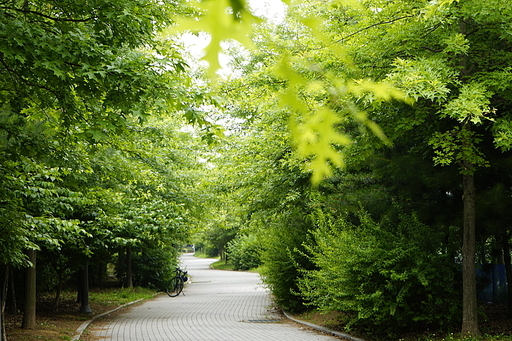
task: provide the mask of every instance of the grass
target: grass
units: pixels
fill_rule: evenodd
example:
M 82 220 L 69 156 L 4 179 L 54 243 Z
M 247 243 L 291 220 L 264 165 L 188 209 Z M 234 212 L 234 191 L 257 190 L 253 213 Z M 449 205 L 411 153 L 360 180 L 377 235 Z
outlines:
M 231 264 L 228 262 L 222 260 L 218 260 L 210 265 L 212 267 L 211 268 L 219 270 L 225 270 L 236 271 L 234 268 L 233 264 Z M 249 272 L 260 273 L 261 267 L 257 267 L 259 268 L 253 268 L 248 270 Z
M 204 253 L 200 252 L 195 252 L 194 257 L 203 258 L 207 258 L 216 259 L 218 260 L 210 265 L 211 269 L 222 270 L 234 270 L 233 265 L 228 263 L 217 256 L 218 257 L 212 257 Z
M 225 262 L 224 260 L 219 260 L 211 264 L 211 266 L 213 269 L 222 270 L 234 270 L 233 265 Z
M 155 291 L 148 289 L 142 288 L 136 287 L 138 288 L 120 288 L 112 290 L 104 291 L 106 290 L 92 291 L 90 293 L 90 301 L 102 305 L 121 305 L 141 299 L 147 299 L 151 298 L 155 295 Z
M 220 257 L 212 257 L 203 252 L 197 251 L 194 253 L 194 257 L 201 258 L 217 258 L 217 259 Z

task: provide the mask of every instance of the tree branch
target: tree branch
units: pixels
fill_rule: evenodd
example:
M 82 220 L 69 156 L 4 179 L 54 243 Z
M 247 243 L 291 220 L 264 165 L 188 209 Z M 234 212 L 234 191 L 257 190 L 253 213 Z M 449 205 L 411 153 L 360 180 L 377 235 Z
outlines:
M 2 9 L 7 10 L 9 10 L 26 14 L 32 14 L 43 17 L 47 19 L 55 21 L 70 22 L 87 22 L 91 20 L 98 18 L 96 17 L 91 17 L 83 19 L 62 18 L 57 17 L 53 17 L 36 11 L 30 10 L 26 10 L 17 8 L 7 7 L 2 7 Z
M 46 90 L 47 91 L 52 94 L 57 98 L 59 98 L 58 93 L 58 92 L 48 87 L 41 84 L 35 84 L 31 83 L 21 75 L 15 70 L 9 67 L 5 61 L 1 58 L 0 59 L 0 64 L 3 65 L 5 71 L 7 71 L 9 75 L 16 76 L 12 78 L 16 88 L 16 82 L 20 82 L 24 84 L 29 87 L 35 87 Z
M 407 15 L 405 16 L 404 16 L 385 21 L 382 21 L 368 26 L 360 29 L 340 39 L 335 41 L 334 43 L 338 43 L 343 41 L 362 32 L 372 28 L 378 26 L 386 24 L 390 24 L 395 22 L 401 20 L 409 18 L 414 17 L 414 15 Z
M 421 48 L 429 51 L 435 53 L 439 53 L 443 51 L 443 49 L 436 49 L 425 46 L 422 46 Z

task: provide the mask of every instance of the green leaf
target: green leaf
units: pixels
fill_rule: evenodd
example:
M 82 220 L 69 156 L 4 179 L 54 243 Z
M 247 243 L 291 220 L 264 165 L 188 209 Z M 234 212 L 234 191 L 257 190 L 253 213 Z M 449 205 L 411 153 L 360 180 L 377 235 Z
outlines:
M 443 115 L 453 118 L 460 122 L 470 121 L 474 124 L 480 124 L 485 120 L 493 120 L 491 116 L 494 112 L 489 105 L 491 96 L 494 94 L 486 88 L 482 83 L 475 82 L 464 85 L 461 89 L 459 96 L 447 103 L 443 111 Z
M 324 179 L 330 176 L 332 173 L 331 165 L 338 167 L 343 167 L 343 158 L 340 152 L 335 146 L 347 146 L 351 141 L 347 136 L 339 132 L 336 127 L 341 120 L 333 111 L 327 108 L 318 108 L 304 123 L 292 122 L 292 137 L 299 156 L 304 159 L 311 159 L 308 168 L 312 173 L 312 184 L 317 185 Z
M 206 54 L 204 58 L 210 65 L 208 71 L 210 76 L 214 76 L 216 71 L 221 67 L 219 59 L 219 55 L 222 51 L 221 42 L 228 39 L 235 39 L 249 48 L 253 45 L 250 37 L 250 33 L 254 24 L 262 21 L 261 19 L 251 14 L 244 0 L 206 0 L 195 4 L 200 15 L 194 18 L 181 18 L 177 20 L 177 26 L 173 30 L 181 31 L 202 32 L 210 33 L 211 39 L 205 50 Z

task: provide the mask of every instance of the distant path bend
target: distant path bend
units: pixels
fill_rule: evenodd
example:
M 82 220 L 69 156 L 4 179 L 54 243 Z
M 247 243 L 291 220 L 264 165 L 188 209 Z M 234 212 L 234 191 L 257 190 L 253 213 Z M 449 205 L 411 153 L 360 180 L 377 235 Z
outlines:
M 107 322 L 93 325 L 90 329 L 91 334 L 101 340 L 124 341 L 256 341 L 281 340 L 302 341 L 325 341 L 340 340 L 335 337 L 317 333 L 282 320 L 280 315 L 273 309 L 269 294 L 263 285 L 258 274 L 246 272 L 211 270 L 208 266 L 216 260 L 197 258 L 185 253 L 182 257 L 182 267 L 189 271 L 191 282 L 187 284 L 183 294 L 173 298 L 163 295 L 132 308 L 128 312 L 118 315 Z

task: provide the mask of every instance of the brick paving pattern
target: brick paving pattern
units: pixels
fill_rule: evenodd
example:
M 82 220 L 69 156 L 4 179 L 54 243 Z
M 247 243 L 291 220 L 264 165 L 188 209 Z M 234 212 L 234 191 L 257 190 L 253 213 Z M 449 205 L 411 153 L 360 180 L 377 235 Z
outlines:
M 182 267 L 189 271 L 191 282 L 187 284 L 183 294 L 173 298 L 163 295 L 132 308 L 126 313 L 116 316 L 113 320 L 99 326 L 91 327 L 90 332 L 102 340 L 123 341 L 201 341 L 256 341 L 279 340 L 308 341 L 325 341 L 340 340 L 335 337 L 318 333 L 286 321 L 273 309 L 269 294 L 262 284 L 258 274 L 243 272 L 212 270 L 208 266 L 215 260 L 195 258 L 190 253 L 182 256 Z

